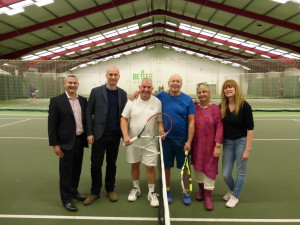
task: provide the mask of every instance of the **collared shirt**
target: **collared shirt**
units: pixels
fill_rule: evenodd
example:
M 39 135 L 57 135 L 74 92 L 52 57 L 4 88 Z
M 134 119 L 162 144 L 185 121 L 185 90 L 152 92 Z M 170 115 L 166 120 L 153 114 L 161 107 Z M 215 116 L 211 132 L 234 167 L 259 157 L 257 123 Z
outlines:
M 82 134 L 83 132 L 82 116 L 80 103 L 78 97 L 77 93 L 75 98 L 71 98 L 66 91 L 66 94 L 68 98 L 71 105 L 72 110 L 74 115 L 76 126 L 76 135 L 78 136 Z

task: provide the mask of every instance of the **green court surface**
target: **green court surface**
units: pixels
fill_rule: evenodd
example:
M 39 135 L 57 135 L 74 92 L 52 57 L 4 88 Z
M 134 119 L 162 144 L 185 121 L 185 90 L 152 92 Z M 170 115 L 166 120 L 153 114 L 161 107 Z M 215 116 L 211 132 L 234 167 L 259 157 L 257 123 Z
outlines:
M 0 116 L 0 168 L 1 174 L 0 197 L 0 225 L 19 225 L 23 224 L 40 225 L 86 225 L 103 224 L 114 225 L 141 224 L 148 225 L 157 224 L 158 209 L 150 206 L 146 198 L 147 194 L 147 188 L 144 167 L 141 174 L 142 196 L 135 202 L 128 202 L 127 197 L 132 185 L 130 171 L 130 166 L 125 160 L 125 149 L 121 144 L 118 162 L 116 191 L 119 195 L 119 201 L 114 203 L 109 201 L 104 190 L 102 190 L 101 198 L 89 206 L 83 206 L 81 202 L 75 202 L 79 210 L 75 213 L 67 212 L 60 203 L 58 184 L 58 159 L 48 145 L 47 134 L 47 112 L 1 111 Z M 299 161 L 300 155 L 299 147 L 300 141 L 300 112 L 254 112 L 255 128 L 253 146 L 248 168 L 247 184 L 240 198 L 240 203 L 233 209 L 226 208 L 222 196 L 228 191 L 221 175 L 221 163 L 213 197 L 215 209 L 209 212 L 204 209 L 203 202 L 197 201 L 193 198 L 191 206 L 186 206 L 181 202 L 180 179 L 179 170 L 172 169 L 171 187 L 174 199 L 170 207 L 171 224 L 179 225 L 202 224 L 218 225 L 241 224 L 300 224 L 299 204 L 300 200 L 300 181 L 299 177 L 300 165 Z M 79 191 L 84 194 L 89 194 L 91 181 L 90 174 L 90 156 L 91 148 L 85 150 L 82 174 Z M 198 186 L 194 183 L 193 197 L 195 194 Z M 105 171 L 105 164 L 102 170 Z

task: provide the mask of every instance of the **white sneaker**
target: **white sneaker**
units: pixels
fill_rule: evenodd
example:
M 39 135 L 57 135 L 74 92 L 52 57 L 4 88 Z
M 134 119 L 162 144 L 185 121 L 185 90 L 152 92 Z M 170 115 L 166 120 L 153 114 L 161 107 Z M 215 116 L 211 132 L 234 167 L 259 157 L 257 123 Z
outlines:
M 232 191 L 228 191 L 223 197 L 223 200 L 228 201 L 232 195 Z
M 137 200 L 137 196 L 138 198 L 141 194 L 141 193 L 140 189 L 134 188 L 130 191 L 130 193 L 128 197 L 128 201 L 132 202 Z
M 159 195 L 156 193 L 150 193 L 152 194 L 148 194 L 148 200 L 150 201 L 150 205 L 153 207 L 158 207 L 159 205 L 159 201 L 157 197 Z
M 227 200 L 226 206 L 230 208 L 234 208 L 237 204 L 239 201 L 237 197 L 236 199 L 236 197 L 232 195 L 228 201 Z

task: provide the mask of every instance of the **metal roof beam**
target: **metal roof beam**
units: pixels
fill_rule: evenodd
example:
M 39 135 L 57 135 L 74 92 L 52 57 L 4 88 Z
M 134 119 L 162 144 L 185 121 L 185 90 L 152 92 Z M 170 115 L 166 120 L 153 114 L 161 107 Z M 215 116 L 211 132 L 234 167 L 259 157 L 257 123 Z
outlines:
M 3 7 L 8 6 L 15 3 L 22 1 L 23 0 L 4 0 L 0 1 L 0 7 Z
M 262 15 L 248 11 L 230 6 L 207 0 L 186 0 L 184 1 L 191 2 L 192 2 L 196 4 L 201 5 L 219 10 L 234 14 L 241 16 L 250 18 L 256 20 L 258 20 L 278 26 L 284 27 L 292 30 L 299 31 L 300 31 L 300 25 L 284 21 L 270 17 Z
M 132 22 L 151 16 L 160 15 L 164 15 L 187 21 L 195 24 L 209 27 L 242 36 L 252 39 L 271 44 L 280 47 L 290 49 L 296 52 L 300 52 L 300 47 L 281 42 L 272 39 L 261 37 L 241 31 L 236 30 L 207 22 L 185 16 L 159 9 L 154 11 L 145 13 L 109 24 L 74 34 L 45 43 L 33 46 L 20 50 L 0 56 L 0 59 L 16 59 L 26 54 L 39 49 L 45 48 L 49 46 L 56 45 L 60 43 L 74 39 L 108 29 L 121 25 Z
M 58 24 L 62 23 L 89 15 L 95 13 L 109 9 L 125 4 L 136 1 L 137 0 L 121 0 L 123 1 L 118 0 L 120 1 L 115 1 L 96 6 L 96 7 L 91 8 L 74 13 L 51 20 L 37 24 L 24 28 L 11 32 L 4 34 L 3 33 L 0 37 L 0 41 L 6 40 L 12 38 L 32 32 Z

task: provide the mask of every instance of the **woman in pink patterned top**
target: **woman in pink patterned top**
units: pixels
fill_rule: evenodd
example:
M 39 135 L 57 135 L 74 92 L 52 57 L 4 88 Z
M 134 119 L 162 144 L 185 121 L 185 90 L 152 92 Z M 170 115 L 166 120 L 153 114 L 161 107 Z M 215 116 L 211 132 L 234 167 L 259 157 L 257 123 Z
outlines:
M 212 190 L 214 189 L 216 177 L 218 173 L 218 162 L 221 150 L 221 145 L 223 141 L 223 127 L 221 114 L 219 106 L 215 105 L 210 102 L 210 90 L 208 85 L 202 82 L 197 88 L 197 95 L 200 102 L 195 103 L 196 112 L 195 115 L 195 132 L 193 140 L 191 156 L 191 160 L 194 167 L 194 172 L 196 180 L 199 186 L 199 191 L 196 195 L 196 199 L 200 201 L 204 199 L 205 210 L 213 210 L 213 203 L 211 197 Z

